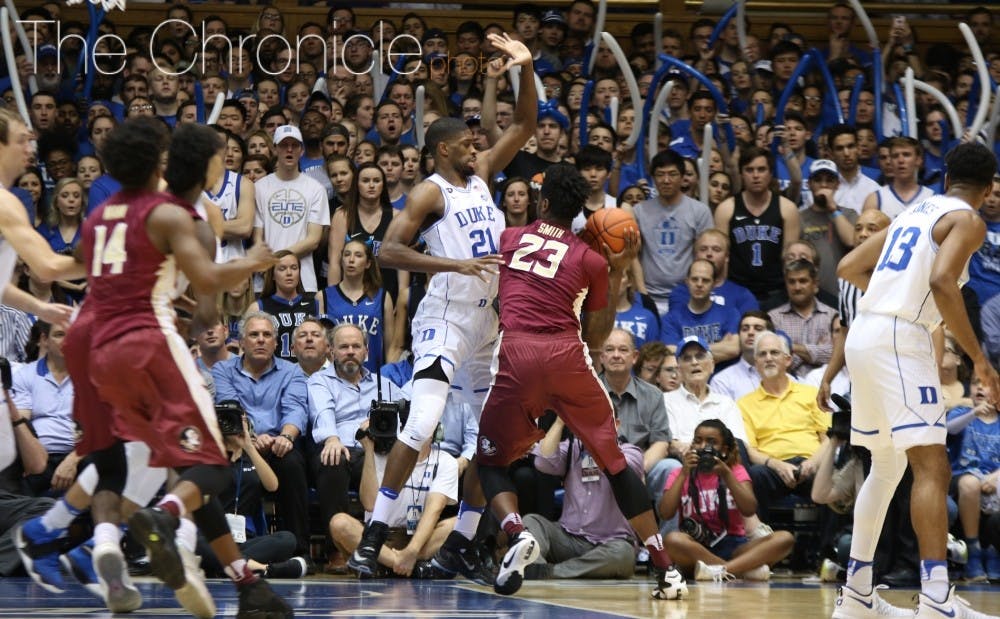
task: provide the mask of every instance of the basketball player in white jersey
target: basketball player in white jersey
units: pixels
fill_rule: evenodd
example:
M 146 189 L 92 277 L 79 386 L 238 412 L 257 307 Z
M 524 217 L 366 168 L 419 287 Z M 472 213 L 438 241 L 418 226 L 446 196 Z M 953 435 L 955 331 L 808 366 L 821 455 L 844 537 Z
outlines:
M 412 323 L 414 367 L 411 407 L 408 419 L 391 452 L 368 526 L 361 541 L 347 565 L 363 576 L 375 574 L 376 560 L 387 533 L 386 520 L 399 493 L 414 466 L 419 450 L 432 436 L 442 416 L 450 386 L 454 382 L 478 412 L 489 387 L 493 345 L 497 335 L 498 317 L 492 306 L 498 291 L 499 239 L 504 227 L 504 215 L 495 206 L 486 180 L 505 167 L 534 133 L 537 120 L 537 97 L 532 72 L 532 55 L 525 45 L 505 35 L 489 35 L 492 45 L 507 57 L 506 69 L 519 65 L 523 77 L 512 123 L 489 151 L 476 153 L 473 133 L 461 119 L 441 118 L 428 127 L 425 142 L 434 158 L 436 173 L 410 191 L 405 208 L 391 222 L 380 249 L 381 266 L 434 274 Z M 455 533 L 472 540 L 483 509 L 471 510 L 462 504 Z M 431 254 L 421 254 L 407 246 L 419 231 Z M 477 562 L 469 562 L 462 571 L 469 577 Z
M 85 268 L 71 257 L 55 254 L 49 245 L 34 229 L 29 221 L 23 204 L 7 189 L 24 172 L 35 153 L 32 133 L 21 118 L 9 110 L 0 109 L 0 281 L 5 284 L 1 300 L 5 304 L 33 315 L 53 324 L 66 324 L 72 311 L 68 306 L 43 302 L 13 285 L 10 281 L 19 256 L 26 262 L 34 274 L 46 281 L 79 279 L 85 276 Z
M 977 212 L 989 194 L 998 163 L 989 148 L 975 143 L 957 145 L 946 157 L 945 195 L 932 197 L 901 213 L 889 227 L 875 234 L 840 261 L 838 275 L 865 292 L 845 343 L 846 360 L 853 383 L 852 444 L 869 448 L 873 466 L 856 499 L 851 552 L 846 585 L 841 590 L 833 615 L 835 619 L 881 616 L 898 617 L 914 616 L 911 611 L 895 608 L 882 600 L 873 588 L 872 561 L 888 505 L 908 462 L 913 472 L 911 516 L 921 555 L 921 591 L 916 615 L 922 619 L 988 619 L 955 595 L 954 586 L 949 587 L 946 559 L 947 521 L 945 498 L 952 473 L 945 447 L 946 432 L 945 411 L 930 333 L 943 322 L 974 363 L 976 375 L 995 399 L 1000 392 L 999 376 L 982 351 L 967 314 L 959 286 L 967 280 L 968 259 L 984 242 L 986 226 Z
M 886 141 L 890 151 L 891 164 L 893 168 L 893 178 L 890 183 L 882 186 L 866 198 L 863 210 L 877 209 L 883 212 L 891 219 L 895 219 L 898 215 L 911 206 L 920 203 L 934 195 L 934 191 L 928 187 L 919 184 L 918 177 L 920 168 L 923 164 L 923 148 L 917 140 L 904 136 L 896 136 Z

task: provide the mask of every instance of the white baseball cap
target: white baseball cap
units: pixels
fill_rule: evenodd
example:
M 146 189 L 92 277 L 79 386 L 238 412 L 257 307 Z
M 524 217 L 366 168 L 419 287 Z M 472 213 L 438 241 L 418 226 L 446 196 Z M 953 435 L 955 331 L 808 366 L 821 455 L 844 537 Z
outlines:
M 274 135 L 274 144 L 276 145 L 280 144 L 283 140 L 290 138 L 294 139 L 301 144 L 303 143 L 302 135 L 299 129 L 292 125 L 284 125 L 276 128 Z
M 833 161 L 826 159 L 817 159 L 811 165 L 809 171 L 809 178 L 821 172 L 826 172 L 838 177 L 840 176 L 836 165 Z

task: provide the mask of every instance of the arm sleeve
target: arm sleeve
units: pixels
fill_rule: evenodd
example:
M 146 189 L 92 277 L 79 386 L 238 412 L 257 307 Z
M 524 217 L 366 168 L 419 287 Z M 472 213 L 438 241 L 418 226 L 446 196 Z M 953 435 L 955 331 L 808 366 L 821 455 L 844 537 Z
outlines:
M 233 368 L 230 367 L 231 364 L 226 362 L 215 363 L 211 370 L 212 376 L 215 383 L 216 392 L 215 403 L 227 400 L 234 400 L 241 401 L 232 377 Z M 236 363 L 240 362 L 238 357 Z
M 569 440 L 564 440 L 560 442 L 557 452 L 550 456 L 546 457 L 536 454 L 534 458 L 535 467 L 539 472 L 560 477 L 564 477 L 568 470 L 567 460 L 568 456 L 569 444 Z
M 35 372 L 35 363 L 22 365 L 13 375 L 11 394 L 15 407 L 19 410 L 32 410 L 33 406 L 32 391 L 25 372 Z
M 312 223 L 324 226 L 330 226 L 330 214 L 326 192 L 322 185 L 317 180 L 315 190 L 311 192 L 310 201 L 309 223 Z
M 292 424 L 302 433 L 306 431 L 308 416 L 308 394 L 307 385 L 304 373 L 295 365 L 291 372 L 291 377 L 280 400 L 280 424 L 277 429 L 286 424 Z

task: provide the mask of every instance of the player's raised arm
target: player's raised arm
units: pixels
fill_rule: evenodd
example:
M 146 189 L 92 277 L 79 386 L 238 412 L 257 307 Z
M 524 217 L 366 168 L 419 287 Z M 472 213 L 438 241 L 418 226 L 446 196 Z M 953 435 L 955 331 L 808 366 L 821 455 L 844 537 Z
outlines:
M 17 253 L 28 265 L 34 275 L 47 282 L 58 280 L 69 280 L 82 278 L 86 275 L 84 267 L 69 256 L 56 254 L 42 236 L 37 233 L 28 221 L 23 205 L 11 193 L 5 193 L 0 199 L 0 232 L 5 240 L 11 244 Z
M 520 86 L 512 123 L 503 133 L 492 148 L 483 153 L 482 162 L 477 165 L 477 172 L 483 179 L 488 179 L 507 166 L 518 152 L 535 132 L 537 122 L 538 104 L 531 52 L 522 42 L 513 40 L 505 33 L 501 35 L 491 34 L 488 37 L 491 44 L 508 58 L 506 65 L 507 71 L 514 66 L 521 66 Z
M 876 233 L 846 255 L 838 264 L 837 273 L 838 277 L 848 281 L 861 290 L 867 290 L 868 284 L 884 244 L 889 228 L 885 228 Z

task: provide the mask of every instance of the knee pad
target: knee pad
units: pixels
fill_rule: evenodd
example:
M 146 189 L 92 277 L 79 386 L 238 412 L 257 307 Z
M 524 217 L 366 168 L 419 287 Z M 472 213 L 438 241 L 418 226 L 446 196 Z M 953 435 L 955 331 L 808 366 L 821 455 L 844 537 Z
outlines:
M 165 468 L 149 466 L 150 448 L 143 442 L 130 442 L 125 445 L 125 454 L 128 465 L 129 474 L 122 493 L 123 498 L 127 499 L 140 506 L 146 506 L 151 502 L 166 481 L 167 473 Z
M 96 466 L 91 463 L 78 475 L 76 482 L 87 495 L 92 497 L 95 492 L 99 478 Z
M 508 467 L 488 466 L 480 464 L 478 467 L 478 472 L 483 491 L 488 503 L 492 501 L 494 497 L 501 493 L 506 492 L 516 493 L 516 489 L 508 473 Z
M 208 541 L 211 542 L 222 536 L 230 533 L 230 529 L 226 520 L 224 511 L 221 504 L 216 497 L 212 496 L 202 507 L 192 513 L 192 517 L 195 523 Z
M 605 471 L 610 482 L 617 503 L 624 516 L 629 520 L 651 509 L 651 503 L 645 485 L 635 472 L 627 467 L 619 473 L 611 474 Z
M 449 383 L 438 379 L 422 378 L 413 382 L 411 403 L 409 415 L 405 426 L 398 436 L 399 440 L 411 448 L 418 451 L 434 434 L 437 426 L 441 419 L 445 408 L 450 387 Z
M 94 493 L 106 490 L 120 495 L 124 488 L 128 473 L 127 462 L 123 443 L 118 442 L 106 449 L 97 451 L 92 454 L 92 461 L 96 468 L 98 479 Z
M 195 484 L 203 495 L 216 496 L 228 487 L 234 483 L 231 469 L 227 466 L 217 465 L 196 465 L 186 469 L 180 476 L 180 481 L 188 481 Z

